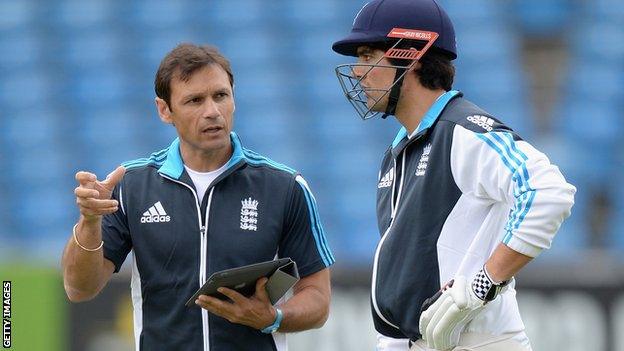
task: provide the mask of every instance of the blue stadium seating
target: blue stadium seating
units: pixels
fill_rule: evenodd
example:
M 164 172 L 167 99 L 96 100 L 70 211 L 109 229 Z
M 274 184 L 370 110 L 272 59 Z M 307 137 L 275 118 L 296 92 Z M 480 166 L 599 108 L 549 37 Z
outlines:
M 624 19 L 624 2 L 617 0 L 596 0 L 589 3 L 583 4 L 586 6 L 585 10 L 589 13 L 598 17 L 610 17 L 616 19 Z
M 64 49 L 58 53 L 62 58 L 64 63 L 67 67 L 68 71 L 78 68 L 95 70 L 104 65 L 104 71 L 114 68 L 117 63 L 115 61 L 119 59 L 124 42 L 122 37 L 115 31 L 107 30 L 74 31 L 70 34 L 66 34 L 63 44 Z
M 18 109 L 36 106 L 45 107 L 41 105 L 49 102 L 50 92 L 53 88 L 53 82 L 50 76 L 39 67 L 24 67 L 20 68 L 11 69 L 3 75 L 0 85 L 0 101 L 4 106 L 10 110 L 14 108 Z
M 39 63 L 42 56 L 42 39 L 40 35 L 31 30 L 25 29 L 26 30 L 15 32 L 3 32 L 7 34 L 0 36 L 0 47 L 3 47 L 3 52 L 0 56 L 0 73 L 5 74 L 12 72 L 17 69 L 24 69 L 26 70 L 34 68 Z
M 502 20 L 502 9 L 497 1 L 481 0 L 468 1 L 454 0 L 444 0 L 439 1 L 452 19 L 455 26 L 457 26 L 463 23 L 483 23 L 484 25 Z
M 192 7 L 188 6 L 188 2 L 183 0 L 177 1 L 155 0 L 143 0 L 141 1 L 135 1 L 127 3 L 120 9 L 123 11 L 123 17 L 128 25 L 150 29 L 171 29 L 183 27 L 187 24 L 187 19 L 192 11 Z
M 620 147 L 624 124 L 621 119 L 623 111 L 621 101 L 624 95 L 621 89 L 624 77 L 621 73 L 624 66 L 624 32 L 619 24 L 623 18 L 614 5 L 613 11 L 605 11 L 605 4 L 617 5 L 610 1 L 599 1 L 597 6 L 586 4 L 585 12 L 578 15 L 583 18 L 569 33 L 568 40 L 571 53 L 568 66 L 568 75 L 562 90 L 563 94 L 555 113 L 554 130 L 564 138 L 561 168 L 570 180 L 578 189 L 572 216 L 564 228 L 564 233 L 578 237 L 592 234 L 591 221 L 592 212 L 591 206 L 597 194 L 609 194 L 613 206 L 609 220 L 610 231 L 606 245 L 620 249 L 624 246 L 615 229 L 623 223 L 624 213 L 617 208 L 621 205 L 619 198 L 619 187 L 612 188 L 614 179 L 620 179 L 621 170 L 614 150 Z
M 317 28 L 321 28 L 327 25 L 331 25 L 338 18 L 339 14 L 340 3 L 332 1 L 311 1 L 299 2 L 285 1 L 281 10 L 281 11 L 287 21 L 291 23 L 295 29 L 299 28 L 299 31 L 302 35 L 300 39 L 304 39 L 309 32 L 307 31 L 310 27 Z
M 538 37 L 553 37 L 559 34 L 566 29 L 572 14 L 573 1 L 565 0 L 514 0 L 509 7 L 509 11 L 518 25 L 519 29 L 529 36 Z
M 45 20 L 57 27 L 61 30 L 70 34 L 75 31 L 88 30 L 95 28 L 103 29 L 110 26 L 111 22 L 115 20 L 112 15 L 115 10 L 114 2 L 91 0 L 66 0 L 50 7 L 50 12 Z
M 624 17 L 617 19 L 613 17 L 603 17 L 595 19 L 591 17 L 577 24 L 576 30 L 572 31 L 568 39 L 573 51 L 573 55 L 582 60 L 607 64 L 621 62 L 624 58 L 624 42 L 620 39 L 624 37 L 624 29 L 621 24 Z
M 227 37 L 222 34 L 228 33 L 232 30 L 237 30 L 247 31 L 249 39 L 254 38 L 255 31 L 259 27 L 265 27 L 270 24 L 265 15 L 270 15 L 271 13 L 267 8 L 276 2 L 268 2 L 260 0 L 240 0 L 236 1 L 224 0 L 219 0 L 207 1 L 197 0 L 192 3 L 193 12 L 189 14 L 188 20 L 192 20 L 204 26 L 210 26 L 218 29 L 222 37 Z
M 167 146 L 175 135 L 173 128 L 160 123 L 153 102 L 153 77 L 163 55 L 183 40 L 216 45 L 232 62 L 236 84 L 236 109 L 235 126 L 245 145 L 302 171 L 314 190 L 329 238 L 338 259 L 346 264 L 369 264 L 378 237 L 374 207 L 378 164 L 399 127 L 394 119 L 361 121 L 342 94 L 333 70 L 337 64 L 355 61 L 331 52 L 331 43 L 349 31 L 353 16 L 365 1 L 217 0 L 142 0 L 124 3 L 93 0 L 64 0 L 57 2 L 27 0 L 0 2 L 0 101 L 3 107 L 3 126 L 0 130 L 0 143 L 12 167 L 0 175 L 0 187 L 16 205 L 8 215 L 0 205 L 0 236 L 11 231 L 18 242 L 31 243 L 38 234 L 57 244 L 64 242 L 76 213 L 72 195 L 74 171 L 89 169 L 103 176 L 122 161 L 138 158 Z M 565 27 L 570 16 L 576 16 L 577 26 L 569 31 L 570 55 L 568 78 L 555 117 L 554 134 L 544 136 L 552 142 L 553 157 L 573 183 L 580 187 L 574 216 L 564 225 L 554 247 L 562 250 L 587 246 L 587 220 L 593 187 L 622 176 L 611 150 L 622 145 L 622 92 L 624 57 L 624 3 L 620 0 L 599 0 L 579 7 L 562 0 L 512 2 L 508 4 L 492 0 L 442 0 L 455 24 L 459 51 L 456 86 L 472 100 L 513 127 L 529 140 L 536 136 L 533 113 L 527 94 L 527 82 L 521 67 L 520 38 L 511 18 L 530 35 L 544 35 Z M 615 229 L 624 225 L 624 212 L 616 210 L 611 226 Z M 623 236 L 612 234 L 609 242 L 624 249 Z M 623 193 L 613 200 L 622 208 Z
M 68 90 L 68 96 L 81 106 L 90 112 L 94 108 L 99 108 L 122 102 L 127 95 L 128 89 L 124 72 L 119 70 L 121 66 L 112 66 L 100 71 L 90 70 L 77 70 L 71 73 L 71 83 Z
M 624 221 L 624 188 L 622 185 L 624 181 L 624 172 L 622 172 L 624 164 L 624 152 L 624 144 L 620 143 L 618 150 L 618 157 L 616 169 L 619 169 L 607 185 L 607 194 L 612 205 L 611 210 L 611 215 L 609 218 L 606 247 L 620 251 L 624 250 Z
M 22 30 L 31 26 L 36 20 L 37 11 L 38 5 L 37 1 L 27 0 L 22 1 L 4 1 L 0 2 L 0 14 L 3 14 L 0 18 L 0 31 Z

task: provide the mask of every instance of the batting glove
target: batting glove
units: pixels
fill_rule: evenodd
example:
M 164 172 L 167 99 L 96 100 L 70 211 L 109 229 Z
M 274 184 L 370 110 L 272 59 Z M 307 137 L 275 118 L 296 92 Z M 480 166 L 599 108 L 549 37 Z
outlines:
M 458 345 L 460 334 L 465 327 L 484 307 L 486 303 L 495 299 L 503 288 L 509 281 L 497 283 L 491 279 L 484 267 L 476 275 L 470 285 L 463 276 L 459 276 L 445 285 L 440 291 L 430 298 L 424 301 L 419 322 L 419 330 L 428 347 L 438 350 L 449 350 Z

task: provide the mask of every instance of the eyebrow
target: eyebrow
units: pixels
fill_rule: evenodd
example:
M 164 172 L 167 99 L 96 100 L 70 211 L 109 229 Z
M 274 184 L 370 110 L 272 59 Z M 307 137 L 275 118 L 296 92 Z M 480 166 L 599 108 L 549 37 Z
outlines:
M 213 93 L 229 93 L 230 90 L 229 87 L 224 87 L 226 86 L 222 87 L 221 87 L 214 90 Z
M 210 92 L 205 91 L 193 92 L 183 96 L 182 99 L 184 101 L 192 99 L 198 97 L 203 97 L 210 94 L 221 93 L 228 93 L 231 91 L 225 86 L 217 88 Z
M 184 101 L 185 101 L 198 97 L 206 96 L 204 92 L 194 92 L 183 96 L 182 99 Z

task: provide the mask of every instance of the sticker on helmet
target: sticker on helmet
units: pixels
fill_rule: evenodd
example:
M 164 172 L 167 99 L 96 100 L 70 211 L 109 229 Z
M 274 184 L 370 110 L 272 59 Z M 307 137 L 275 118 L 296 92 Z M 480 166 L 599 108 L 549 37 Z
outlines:
M 387 36 L 390 38 L 398 38 L 398 42 L 383 55 L 387 58 L 417 60 L 419 60 L 424 55 L 438 37 L 438 33 L 426 31 L 398 28 L 393 28 Z M 416 40 L 427 41 L 427 44 L 420 50 L 413 48 L 406 49 L 398 48 L 396 47 L 404 40 Z

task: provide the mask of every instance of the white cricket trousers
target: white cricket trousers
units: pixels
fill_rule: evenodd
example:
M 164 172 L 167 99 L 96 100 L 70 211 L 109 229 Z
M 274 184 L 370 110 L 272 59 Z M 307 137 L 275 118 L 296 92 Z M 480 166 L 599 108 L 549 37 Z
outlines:
M 465 333 L 460 336 L 459 345 L 452 349 L 452 351 L 532 351 L 525 332 L 519 333 L 512 333 L 495 336 L 487 334 L 469 333 Z M 393 339 L 378 334 L 376 351 L 436 351 L 433 349 L 428 348 L 423 340 L 418 340 L 409 348 L 409 340 L 405 339 Z

